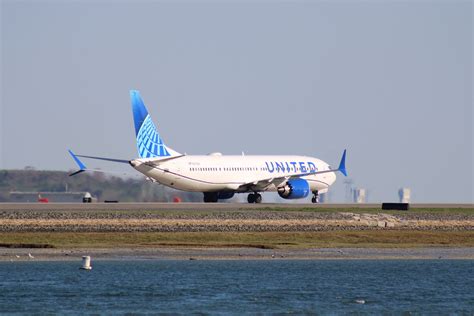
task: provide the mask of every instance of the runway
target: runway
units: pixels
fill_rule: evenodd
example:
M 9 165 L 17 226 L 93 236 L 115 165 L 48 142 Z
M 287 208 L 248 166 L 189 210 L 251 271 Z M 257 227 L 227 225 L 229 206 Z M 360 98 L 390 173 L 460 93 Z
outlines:
M 329 209 L 342 211 L 345 209 L 349 210 L 360 209 L 381 209 L 381 203 L 351 204 L 308 204 L 294 203 L 290 204 L 276 203 L 263 203 L 259 204 L 237 203 L 0 203 L 0 211 L 16 211 L 23 210 L 38 211 L 45 210 L 50 211 L 87 210 L 91 211 L 98 210 L 103 210 L 110 211 L 117 210 L 137 211 L 141 210 L 192 211 L 216 211 L 269 210 L 281 210 L 290 211 L 305 210 L 305 211 L 313 209 L 318 210 Z M 410 204 L 410 209 L 474 209 L 473 204 L 465 203 L 467 204 L 423 204 Z

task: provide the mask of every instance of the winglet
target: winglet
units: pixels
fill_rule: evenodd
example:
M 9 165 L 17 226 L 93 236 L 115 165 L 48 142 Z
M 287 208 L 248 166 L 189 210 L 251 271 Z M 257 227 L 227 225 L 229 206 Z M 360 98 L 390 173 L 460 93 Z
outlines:
M 72 176 L 80 173 L 86 171 L 86 167 L 78 157 L 69 149 L 68 151 L 80 169 L 77 171 L 69 175 L 70 176 Z
M 346 153 L 346 149 L 345 149 L 342 156 L 339 166 L 337 170 L 339 171 L 346 176 L 347 176 L 346 166 L 345 165 Z

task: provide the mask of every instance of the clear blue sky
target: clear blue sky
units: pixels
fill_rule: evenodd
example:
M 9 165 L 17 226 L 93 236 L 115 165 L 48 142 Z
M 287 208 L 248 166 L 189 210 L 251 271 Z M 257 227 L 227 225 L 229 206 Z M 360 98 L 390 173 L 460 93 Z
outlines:
M 315 156 L 336 165 L 343 149 L 348 148 L 348 170 L 356 186 L 368 188 L 371 201 L 396 200 L 398 187 L 411 187 L 414 202 L 473 202 L 473 62 L 472 1 L 246 1 L 242 2 L 156 1 L 5 1 L 1 3 L 1 85 L 0 168 L 5 169 L 33 166 L 39 169 L 67 170 L 75 167 L 66 150 L 70 147 L 79 153 L 128 158 L 136 157 L 133 126 L 128 94 L 129 89 L 139 89 L 166 143 L 176 150 L 190 154 L 204 154 L 215 151 L 231 154 L 297 154 Z M 333 201 L 344 201 L 344 183 L 341 175 L 334 187 Z

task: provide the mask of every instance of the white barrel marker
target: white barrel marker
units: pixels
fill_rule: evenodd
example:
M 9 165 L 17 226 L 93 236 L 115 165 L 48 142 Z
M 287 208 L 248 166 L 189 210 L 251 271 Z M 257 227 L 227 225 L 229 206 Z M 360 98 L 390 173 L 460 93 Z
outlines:
M 90 256 L 83 256 L 82 259 L 82 267 L 79 269 L 87 270 L 91 270 L 92 268 L 90 264 L 91 259 Z

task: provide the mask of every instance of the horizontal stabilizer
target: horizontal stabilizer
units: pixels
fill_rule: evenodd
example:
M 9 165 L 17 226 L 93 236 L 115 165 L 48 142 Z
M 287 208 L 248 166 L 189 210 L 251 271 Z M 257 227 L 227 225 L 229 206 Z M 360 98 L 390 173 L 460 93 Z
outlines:
M 131 162 L 128 160 L 120 159 L 104 157 L 89 156 L 83 155 L 78 155 L 74 154 L 71 150 L 68 150 L 70 154 L 78 166 L 79 170 L 69 175 L 69 176 L 73 176 L 83 172 L 86 171 L 91 171 L 107 173 L 115 173 L 117 172 L 109 171 L 105 171 L 97 169 L 88 169 L 85 165 L 78 157 L 107 161 L 119 163 L 124 163 L 128 164 Z M 123 171 L 119 173 L 123 174 Z
M 91 156 L 81 155 L 77 155 L 77 157 L 79 157 L 91 159 L 102 160 L 107 161 L 120 163 L 124 163 L 129 164 L 129 160 L 120 159 L 112 158 L 103 157 Z

